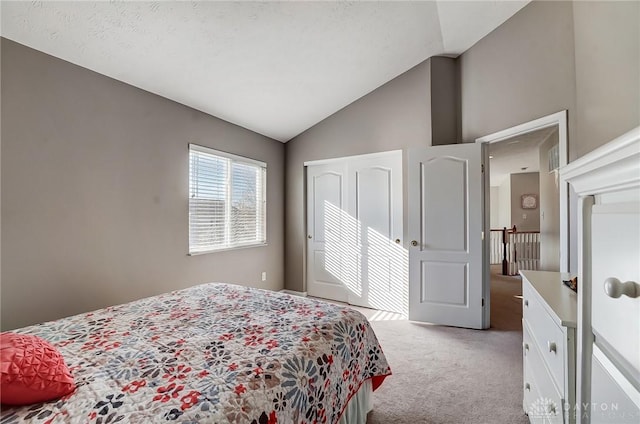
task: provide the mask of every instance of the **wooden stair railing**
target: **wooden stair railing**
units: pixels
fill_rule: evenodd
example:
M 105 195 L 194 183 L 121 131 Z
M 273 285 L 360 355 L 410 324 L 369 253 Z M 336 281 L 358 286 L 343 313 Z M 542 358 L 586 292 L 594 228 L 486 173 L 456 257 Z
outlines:
M 490 250 L 490 264 L 502 264 L 502 275 L 517 275 L 520 269 L 535 270 L 539 268 L 540 252 L 540 235 L 539 231 L 518 231 L 515 225 L 511 228 L 504 227 L 501 229 L 491 229 Z

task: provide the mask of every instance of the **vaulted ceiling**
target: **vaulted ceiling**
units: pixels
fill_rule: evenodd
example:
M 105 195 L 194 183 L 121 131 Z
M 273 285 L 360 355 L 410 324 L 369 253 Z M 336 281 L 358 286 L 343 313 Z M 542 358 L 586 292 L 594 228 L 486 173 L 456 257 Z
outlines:
M 437 55 L 458 56 L 527 4 L 527 1 L 301 2 L 127 1 L 1 1 L 1 33 L 4 37 L 215 116 L 272 138 L 285 142 L 354 101 L 430 57 Z

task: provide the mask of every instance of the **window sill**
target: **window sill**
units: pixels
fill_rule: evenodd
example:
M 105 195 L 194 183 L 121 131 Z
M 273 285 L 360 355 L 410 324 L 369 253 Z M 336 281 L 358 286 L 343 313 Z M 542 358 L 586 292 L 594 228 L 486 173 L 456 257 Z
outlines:
M 191 252 L 186 255 L 188 256 L 197 256 L 214 253 L 221 252 L 246 249 L 260 247 L 264 247 L 268 246 L 268 243 L 255 243 L 230 247 L 219 248 L 205 251 L 197 252 Z

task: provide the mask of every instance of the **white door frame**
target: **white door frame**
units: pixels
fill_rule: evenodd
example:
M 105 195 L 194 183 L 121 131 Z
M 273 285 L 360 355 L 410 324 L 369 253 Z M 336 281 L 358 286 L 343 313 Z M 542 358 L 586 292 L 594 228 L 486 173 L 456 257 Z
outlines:
M 525 134 L 540 129 L 551 127 L 557 125 L 558 127 L 559 149 L 559 163 L 560 167 L 568 164 L 568 132 L 567 109 L 559 112 L 545 116 L 535 120 L 528 122 L 488 135 L 476 139 L 476 143 L 495 143 L 516 136 Z M 571 266 L 576 264 L 571 264 L 570 255 L 575 253 L 577 247 L 575 237 L 569 238 L 570 218 L 569 195 L 569 183 L 563 182 L 559 186 L 560 218 L 560 272 L 570 272 Z M 488 201 L 484 213 L 489 214 Z M 489 228 L 485 228 L 485 234 L 489 234 Z
M 307 161 L 306 160 L 303 164 L 304 167 L 324 164 L 334 163 L 338 161 L 357 159 L 370 159 L 378 157 L 385 157 L 391 154 L 395 154 L 402 153 L 404 150 L 398 150 L 383 151 L 379 152 L 347 156 L 315 160 Z

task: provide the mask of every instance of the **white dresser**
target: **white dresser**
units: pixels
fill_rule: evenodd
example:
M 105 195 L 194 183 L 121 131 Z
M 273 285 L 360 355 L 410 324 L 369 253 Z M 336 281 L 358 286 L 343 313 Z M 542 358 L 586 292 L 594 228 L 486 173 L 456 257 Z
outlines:
M 569 275 L 556 272 L 536 271 L 521 271 L 523 288 L 523 376 L 524 388 L 523 407 L 531 423 L 574 423 L 575 419 L 571 406 L 575 404 L 575 352 L 577 317 L 577 295 L 562 283 L 562 279 L 568 279 Z
M 561 170 L 561 177 L 572 185 L 578 196 L 578 276 L 579 274 L 577 367 L 578 404 L 581 408 L 578 418 L 579 423 L 640 423 L 640 283 L 640 179 L 640 127 L 574 161 Z

